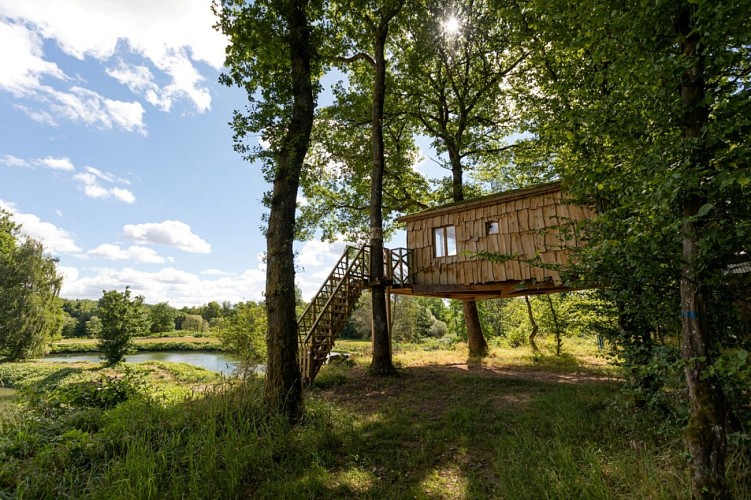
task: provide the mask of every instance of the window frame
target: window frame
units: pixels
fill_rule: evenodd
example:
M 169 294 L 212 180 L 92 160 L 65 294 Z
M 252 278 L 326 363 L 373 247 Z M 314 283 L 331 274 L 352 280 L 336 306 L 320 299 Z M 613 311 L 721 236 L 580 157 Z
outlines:
M 485 226 L 485 236 L 500 234 L 500 228 L 499 221 L 495 220 L 491 221 L 486 221 Z
M 432 228 L 433 242 L 434 258 L 443 258 L 456 256 L 458 252 L 456 234 L 456 226 L 452 225 L 443 226 Z

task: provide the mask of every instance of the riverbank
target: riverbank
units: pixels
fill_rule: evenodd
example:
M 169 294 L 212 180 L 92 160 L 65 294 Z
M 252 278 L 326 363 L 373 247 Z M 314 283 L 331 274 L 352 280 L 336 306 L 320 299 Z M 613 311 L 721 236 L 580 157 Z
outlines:
M 208 351 L 225 352 L 226 350 L 217 337 L 206 336 L 177 336 L 173 337 L 142 337 L 132 339 L 137 352 L 148 351 Z M 59 341 L 53 342 L 48 345 L 48 354 L 64 354 L 98 352 L 97 339 L 66 339 Z

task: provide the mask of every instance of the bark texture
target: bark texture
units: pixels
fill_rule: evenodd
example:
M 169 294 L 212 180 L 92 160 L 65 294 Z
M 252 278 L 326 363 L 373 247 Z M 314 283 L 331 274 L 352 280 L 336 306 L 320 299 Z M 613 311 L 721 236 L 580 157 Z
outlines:
M 489 351 L 487 342 L 484 336 L 477 306 L 476 301 L 472 300 L 466 300 L 462 302 L 467 334 L 468 354 L 471 358 L 483 357 L 487 356 Z M 447 138 L 443 140 L 446 142 L 452 169 L 452 195 L 454 203 L 464 201 L 463 168 L 460 155 L 454 141 Z M 464 130 L 463 120 L 459 125 L 460 131 Z
M 463 301 L 463 308 L 467 332 L 468 348 L 469 357 L 485 357 L 488 353 L 488 345 L 484 337 L 479 317 L 476 301 L 472 300 Z
M 702 276 L 698 244 L 702 228 L 698 215 L 700 208 L 708 201 L 699 186 L 694 186 L 685 195 L 682 205 L 684 220 L 681 233 L 682 245 L 682 259 L 680 289 L 682 321 L 681 355 L 685 365 L 685 372 L 691 407 L 691 412 L 686 432 L 688 450 L 691 456 L 692 484 L 693 495 L 697 498 L 728 498 L 729 494 L 725 480 L 726 436 L 726 407 L 723 394 L 708 375 L 707 370 L 711 363 L 709 350 L 710 330 L 707 314 L 706 283 Z M 695 6 L 685 1 L 677 20 L 677 32 L 681 40 L 682 55 L 690 62 L 681 77 L 681 101 L 683 112 L 683 140 L 690 153 L 689 168 L 700 170 L 707 168 L 702 133 L 708 124 L 709 115 L 705 99 L 705 61 L 701 46 L 701 31 L 694 23 Z
M 386 286 L 384 272 L 382 199 L 385 164 L 383 125 L 386 84 L 386 70 L 385 47 L 389 29 L 388 25 L 390 20 L 398 11 L 390 17 L 383 18 L 374 31 L 374 48 L 373 59 L 375 66 L 373 93 L 371 135 L 373 163 L 371 171 L 370 227 L 370 263 L 372 306 L 372 337 L 373 351 L 370 369 L 372 373 L 385 375 L 396 374 L 391 353 L 386 301 Z
M 276 157 L 276 168 L 272 191 L 267 236 L 267 259 L 266 304 L 268 319 L 267 344 L 268 349 L 264 393 L 265 403 L 270 410 L 284 414 L 292 423 L 300 421 L 303 409 L 302 387 L 298 359 L 298 328 L 295 310 L 294 258 L 293 249 L 296 202 L 300 174 L 308 148 L 312 126 L 315 105 L 311 80 L 312 50 L 310 44 L 310 31 L 306 14 L 307 0 L 276 1 L 275 6 L 287 24 L 289 35 L 290 76 L 292 81 L 293 97 L 292 114 L 282 145 Z

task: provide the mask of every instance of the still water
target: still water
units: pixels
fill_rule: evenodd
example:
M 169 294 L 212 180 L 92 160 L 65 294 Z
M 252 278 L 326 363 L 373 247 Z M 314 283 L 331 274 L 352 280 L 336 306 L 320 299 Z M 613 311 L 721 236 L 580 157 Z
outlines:
M 161 351 L 157 352 L 144 352 L 128 355 L 126 357 L 126 362 L 131 363 L 135 363 L 147 361 L 156 361 L 179 362 L 185 363 L 228 375 L 233 374 L 237 368 L 239 362 L 226 354 L 218 352 L 198 351 Z M 97 353 L 83 354 L 76 353 L 68 355 L 60 354 L 45 357 L 43 360 L 53 362 L 101 362 L 102 360 Z

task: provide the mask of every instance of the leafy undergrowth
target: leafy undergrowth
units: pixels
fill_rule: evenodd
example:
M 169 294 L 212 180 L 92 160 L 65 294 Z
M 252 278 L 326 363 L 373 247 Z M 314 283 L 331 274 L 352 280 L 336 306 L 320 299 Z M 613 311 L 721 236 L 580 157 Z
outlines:
M 0 497 L 47 498 L 632 498 L 677 498 L 690 496 L 680 429 L 616 403 L 619 383 L 599 366 L 578 359 L 555 362 L 543 357 L 505 364 L 501 360 L 518 354 L 500 352 L 481 363 L 467 363 L 463 349 L 427 352 L 416 347 L 396 349 L 395 360 L 401 366 L 399 377 L 375 378 L 366 373 L 367 350 L 362 343 L 351 346 L 355 362 L 324 366 L 306 400 L 307 412 L 304 424 L 295 428 L 263 411 L 260 379 L 224 380 L 212 386 L 199 376 L 158 364 L 142 367 L 137 377 L 121 368 L 105 373 L 85 367 L 33 367 L 0 365 L 0 375 L 56 388 L 47 399 L 31 400 L 15 420 L 5 419 L 0 430 Z M 157 385 L 176 387 L 203 386 L 201 392 L 184 391 L 181 397 L 154 396 L 153 387 Z M 731 466 L 730 475 L 736 497 L 742 498 L 749 485 L 741 483 L 742 459 Z M 75 373 L 92 371 L 88 382 L 81 384 Z

